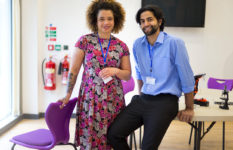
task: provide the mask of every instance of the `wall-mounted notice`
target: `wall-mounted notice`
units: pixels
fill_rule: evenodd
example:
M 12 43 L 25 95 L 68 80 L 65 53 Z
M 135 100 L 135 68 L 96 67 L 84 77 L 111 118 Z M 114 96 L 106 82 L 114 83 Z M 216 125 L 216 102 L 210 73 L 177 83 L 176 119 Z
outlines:
M 52 25 L 51 23 L 49 27 L 47 25 L 45 28 L 45 36 L 47 41 L 57 41 L 56 37 L 57 38 L 56 32 L 57 34 L 56 28 L 57 30 L 57 28 L 53 26 Z
M 57 44 L 55 46 L 55 50 L 57 51 L 61 51 L 61 45 Z
M 61 51 L 62 49 L 65 50 L 69 50 L 69 46 L 67 45 L 60 45 L 62 44 L 58 43 L 57 36 L 57 27 L 52 25 L 51 23 L 50 25 L 45 27 L 45 36 L 46 40 L 47 50 L 51 51 L 55 50 L 56 51 Z
M 50 44 L 48 46 L 48 50 L 50 51 L 54 50 L 54 45 Z

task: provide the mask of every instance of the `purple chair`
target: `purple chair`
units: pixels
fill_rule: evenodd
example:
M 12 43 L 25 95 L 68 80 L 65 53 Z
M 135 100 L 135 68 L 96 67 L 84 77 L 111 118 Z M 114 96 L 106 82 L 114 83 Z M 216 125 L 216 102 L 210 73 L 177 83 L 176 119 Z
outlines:
M 69 125 L 71 116 L 77 101 L 77 98 L 72 98 L 69 102 L 63 109 L 58 108 L 61 104 L 61 102 L 51 103 L 48 107 L 45 113 L 45 118 L 47 125 L 49 129 L 40 129 L 29 132 L 19 135 L 13 137 L 13 138 L 9 140 L 14 143 L 11 149 L 14 150 L 15 145 L 17 144 L 26 147 L 34 149 L 45 150 L 49 150 L 53 148 L 54 146 L 59 145 L 69 145 L 73 146 L 75 150 L 77 150 L 77 149 L 74 143 L 69 143 L 70 134 L 69 136 Z
M 125 95 L 129 92 L 133 91 L 135 86 L 135 83 L 133 77 L 131 77 L 131 79 L 127 81 L 122 80 L 121 83 L 122 81 L 123 91 L 124 95 Z M 137 150 L 136 144 L 136 140 L 135 133 L 134 132 L 130 134 L 130 139 L 129 137 L 130 141 L 130 144 L 129 142 L 130 146 L 130 149 L 132 149 L 132 140 L 134 137 L 134 144 L 135 150 Z M 141 128 L 140 129 L 141 131 Z
M 127 81 L 121 80 L 123 88 L 123 91 L 124 95 L 128 93 L 129 92 L 134 90 L 135 84 L 133 77 L 131 77 L 131 79 Z
M 208 88 L 211 89 L 215 89 L 224 90 L 224 89 L 226 85 L 226 89 L 229 91 L 231 91 L 233 87 L 233 79 L 219 79 L 210 77 L 207 84 L 208 84 Z

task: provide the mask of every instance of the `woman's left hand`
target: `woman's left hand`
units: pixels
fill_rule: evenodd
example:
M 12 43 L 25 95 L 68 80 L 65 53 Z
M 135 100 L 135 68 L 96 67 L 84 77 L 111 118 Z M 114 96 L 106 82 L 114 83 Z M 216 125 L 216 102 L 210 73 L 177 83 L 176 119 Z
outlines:
M 99 72 L 99 76 L 103 79 L 105 79 L 109 77 L 115 76 L 120 70 L 119 68 L 109 67 L 103 69 Z

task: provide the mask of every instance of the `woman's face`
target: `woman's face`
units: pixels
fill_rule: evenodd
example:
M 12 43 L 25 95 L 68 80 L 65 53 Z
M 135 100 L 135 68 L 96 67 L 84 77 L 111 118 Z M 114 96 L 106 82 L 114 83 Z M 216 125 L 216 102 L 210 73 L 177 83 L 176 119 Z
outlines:
M 114 19 L 113 12 L 110 10 L 100 10 L 98 13 L 97 17 L 97 21 L 98 33 L 106 33 L 104 34 L 108 33 L 107 34 L 111 33 L 114 27 Z

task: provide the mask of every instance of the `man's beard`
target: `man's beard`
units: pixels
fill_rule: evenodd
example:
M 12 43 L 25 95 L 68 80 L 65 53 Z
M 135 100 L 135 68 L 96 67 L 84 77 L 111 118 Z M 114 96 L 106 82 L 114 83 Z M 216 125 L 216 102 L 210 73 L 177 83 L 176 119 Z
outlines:
M 151 24 L 150 28 L 151 26 L 151 30 L 148 32 L 145 31 L 145 28 L 142 29 L 144 33 L 146 36 L 150 36 L 156 33 L 159 27 L 158 23 L 157 25 L 152 26 Z

